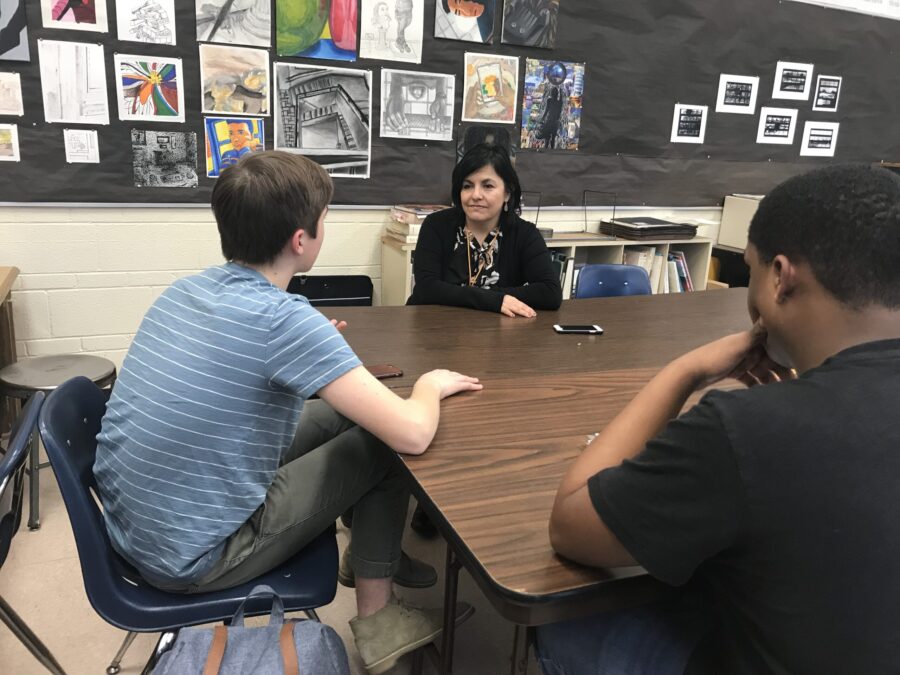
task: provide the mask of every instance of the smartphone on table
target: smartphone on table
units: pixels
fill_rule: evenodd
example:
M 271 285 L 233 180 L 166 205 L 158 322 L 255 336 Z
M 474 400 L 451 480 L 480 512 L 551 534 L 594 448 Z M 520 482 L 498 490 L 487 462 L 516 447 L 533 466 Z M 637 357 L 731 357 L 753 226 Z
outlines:
M 396 377 L 400 377 L 404 374 L 402 370 L 390 364 L 375 364 L 377 365 L 366 366 L 367 370 L 375 377 L 378 379 L 383 379 Z
M 556 332 L 562 334 L 566 333 L 579 334 L 602 334 L 603 330 L 599 325 L 593 324 L 594 325 L 586 324 L 582 325 L 568 324 L 555 324 L 553 327 Z

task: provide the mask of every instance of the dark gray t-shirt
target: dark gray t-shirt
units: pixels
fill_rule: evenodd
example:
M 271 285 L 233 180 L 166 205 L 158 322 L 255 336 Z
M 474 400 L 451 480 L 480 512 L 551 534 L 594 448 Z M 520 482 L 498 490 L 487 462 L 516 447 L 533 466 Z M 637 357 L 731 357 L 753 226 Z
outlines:
M 885 340 L 848 348 L 794 381 L 737 391 L 710 393 L 690 411 L 673 422 L 634 459 L 596 474 L 588 483 L 592 501 L 600 517 L 641 565 L 657 578 L 677 586 L 692 581 L 709 588 L 717 606 L 717 632 L 708 647 L 719 652 L 722 673 L 884 673 L 900 671 L 900 340 Z

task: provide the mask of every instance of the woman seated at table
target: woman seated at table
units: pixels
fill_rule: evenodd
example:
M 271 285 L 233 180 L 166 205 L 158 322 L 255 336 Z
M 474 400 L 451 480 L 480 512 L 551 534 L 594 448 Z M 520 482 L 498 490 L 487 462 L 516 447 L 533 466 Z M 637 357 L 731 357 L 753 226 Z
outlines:
M 556 310 L 560 305 L 562 297 L 560 282 L 547 248 L 535 225 L 519 217 L 521 188 L 507 151 L 495 145 L 481 144 L 473 147 L 462 157 L 452 174 L 452 197 L 454 206 L 428 216 L 423 223 L 416 246 L 413 266 L 415 285 L 407 304 L 432 304 L 458 306 L 502 313 L 507 316 L 535 317 L 535 310 Z

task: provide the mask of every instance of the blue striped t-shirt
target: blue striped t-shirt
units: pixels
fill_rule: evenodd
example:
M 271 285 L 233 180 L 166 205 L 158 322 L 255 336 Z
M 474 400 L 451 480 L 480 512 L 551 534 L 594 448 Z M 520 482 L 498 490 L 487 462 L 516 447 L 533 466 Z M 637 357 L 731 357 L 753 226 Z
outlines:
M 220 557 L 226 541 L 263 502 L 286 449 L 290 447 L 305 399 L 361 363 L 341 335 L 304 297 L 283 292 L 255 271 L 230 262 L 177 281 L 163 293 L 146 314 L 125 359 L 102 422 L 94 471 L 105 512 L 106 526 L 115 548 L 151 580 L 191 582 L 201 578 Z

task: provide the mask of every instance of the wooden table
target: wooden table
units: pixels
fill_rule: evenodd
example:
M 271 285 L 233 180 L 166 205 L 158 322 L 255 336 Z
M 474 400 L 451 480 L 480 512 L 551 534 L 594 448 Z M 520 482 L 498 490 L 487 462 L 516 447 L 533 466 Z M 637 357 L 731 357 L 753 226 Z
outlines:
M 402 392 L 424 371 L 443 366 L 482 378 L 483 392 L 455 396 L 443 402 L 440 427 L 430 448 L 423 456 L 402 458 L 414 481 L 414 493 L 449 543 L 445 595 L 448 626 L 455 607 L 456 575 L 462 564 L 500 613 L 517 625 L 514 652 L 526 646 L 519 629 L 608 609 L 639 604 L 658 597 L 666 589 L 638 568 L 606 570 L 583 567 L 558 557 L 550 547 L 547 525 L 556 488 L 572 460 L 581 452 L 590 434 L 600 431 L 660 368 L 676 356 L 716 338 L 749 327 L 745 288 L 672 295 L 566 301 L 558 312 L 542 312 L 533 320 L 506 318 L 496 314 L 446 307 L 341 308 L 326 313 L 349 322 L 344 335 L 366 364 L 390 363 L 404 369 L 404 377 L 388 381 Z M 599 324 L 606 330 L 603 336 L 555 334 L 553 323 Z M 454 631 L 445 631 L 441 672 L 450 672 Z M 513 668 L 524 659 L 514 653 Z
M 17 360 L 11 297 L 11 288 L 20 271 L 15 267 L 0 267 L 0 369 L 12 363 Z M 14 400 L 4 397 L 0 397 L 0 435 L 4 434 L 9 430 L 16 413 Z

